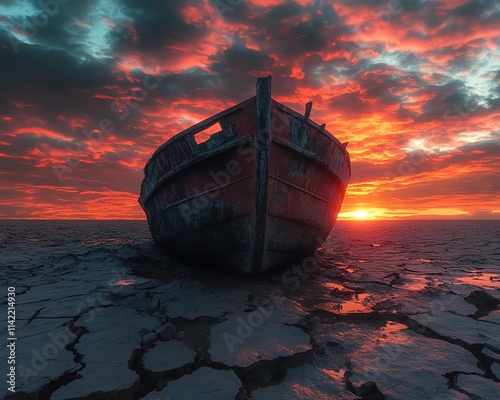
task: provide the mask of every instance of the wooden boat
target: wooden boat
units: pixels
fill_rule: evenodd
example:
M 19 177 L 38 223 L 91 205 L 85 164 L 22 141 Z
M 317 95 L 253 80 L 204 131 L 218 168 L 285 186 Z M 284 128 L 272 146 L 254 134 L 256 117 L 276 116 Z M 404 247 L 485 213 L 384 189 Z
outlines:
M 325 125 L 320 126 L 309 119 L 312 103 L 307 103 L 305 115 L 301 115 L 271 98 L 271 77 L 258 78 L 256 96 L 207 119 L 178 134 L 159 147 L 145 166 L 139 201 L 147 216 L 149 227 L 155 242 L 170 253 L 238 269 L 247 273 L 259 272 L 280 264 L 299 259 L 310 254 L 326 239 L 334 224 L 341 206 L 350 174 L 350 161 L 346 146 L 325 130 Z M 217 131 L 208 138 L 208 132 Z

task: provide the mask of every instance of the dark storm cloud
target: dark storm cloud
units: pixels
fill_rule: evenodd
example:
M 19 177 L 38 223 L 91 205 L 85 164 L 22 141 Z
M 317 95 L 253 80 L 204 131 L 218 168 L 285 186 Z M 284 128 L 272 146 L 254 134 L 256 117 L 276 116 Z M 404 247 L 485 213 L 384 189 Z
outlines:
M 266 54 L 261 51 L 250 49 L 241 44 L 235 44 L 229 48 L 220 52 L 209 58 L 211 62 L 210 68 L 212 71 L 222 75 L 228 74 L 235 75 L 244 73 L 250 70 L 250 67 L 257 71 L 272 67 L 274 61 Z
M 11 23 L 27 36 L 31 40 L 38 44 L 48 48 L 61 49 L 76 55 L 83 56 L 85 52 L 83 44 L 81 41 L 81 28 L 76 24 L 90 12 L 95 1 L 84 2 L 78 1 L 71 1 L 56 8 L 50 6 L 48 14 L 45 8 L 41 6 L 39 2 L 34 2 L 34 6 L 37 12 L 36 16 L 32 16 L 25 18 L 11 18 Z M 25 51 L 26 44 L 19 45 L 19 53 Z M 47 22 L 41 26 L 37 26 L 44 20 L 45 17 Z
M 42 135 L 40 136 L 33 133 L 23 133 L 13 136 L 8 136 L 3 139 L 8 145 L 0 144 L 0 153 L 7 153 L 10 155 L 25 155 L 28 151 L 36 149 L 43 149 L 43 146 L 46 145 L 53 149 L 66 150 L 66 147 L 72 143 L 61 138 L 54 138 Z
M 487 155 L 500 155 L 500 131 L 498 131 L 493 134 L 499 139 L 493 139 L 489 140 L 470 143 L 458 147 L 458 150 L 463 154 L 471 153 Z
M 0 85 L 2 92 L 0 99 L 0 107 L 5 114 L 28 113 L 29 117 L 42 119 L 50 127 L 64 131 L 69 129 L 68 122 L 62 122 L 57 116 L 61 115 L 72 117 L 87 118 L 99 110 L 98 101 L 92 97 L 97 90 L 103 86 L 115 81 L 112 71 L 112 66 L 101 61 L 94 59 L 83 61 L 63 50 L 48 49 L 37 45 L 31 45 L 25 44 L 20 52 L 16 54 L 9 48 L 0 49 L 1 64 Z M 15 102 L 34 106 L 21 111 L 17 108 Z M 5 39 L 5 34 L 0 34 Z
M 7 183 L 5 182 L 18 183 L 21 181 L 34 171 L 33 160 L 14 157 L 0 157 L 0 171 L 7 171 L 13 176 L 0 178 L 0 182 Z M 50 182 L 50 179 L 47 179 L 47 176 L 38 176 L 37 183 Z M 36 182 L 31 179 L 27 182 L 32 184 Z M 2 189 L 1 197 L 7 194 Z M 15 180 L 11 177 L 15 177 Z
M 486 0 L 472 0 L 467 2 L 462 5 L 455 8 L 450 11 L 450 15 L 464 17 L 474 17 L 483 16 L 488 13 L 492 12 L 497 9 L 498 4 L 496 1 Z
M 397 0 L 399 4 L 405 12 L 428 12 L 432 10 L 439 5 L 439 1 L 427 0 Z
M 295 49 L 302 51 L 310 52 L 322 50 L 330 44 L 330 40 L 339 38 L 334 36 L 351 31 L 343 24 L 333 7 L 333 4 L 326 2 L 318 2 L 304 6 L 297 7 L 295 2 L 288 2 L 272 9 L 269 13 L 265 15 L 268 29 L 270 34 L 277 39 L 281 44 L 285 44 L 284 50 Z M 295 7 L 293 11 L 292 15 L 288 15 L 284 9 Z M 281 31 L 270 31 L 280 27 Z M 292 23 L 288 22 L 288 18 L 292 18 Z M 325 36 L 328 28 L 329 36 Z M 302 20 L 305 15 L 307 18 Z
M 492 110 L 500 110 L 500 91 L 497 86 L 497 93 L 499 93 L 499 97 L 487 99 L 488 107 Z
M 396 113 L 397 117 L 404 120 L 404 119 L 409 118 L 413 120 L 414 122 L 419 120 L 419 113 L 417 112 L 404 107 L 401 104 Z
M 371 65 L 371 69 L 361 76 L 359 74 L 355 80 L 357 82 L 363 87 L 367 98 L 374 99 L 380 99 L 382 104 L 396 104 L 401 101 L 399 97 L 391 93 L 396 89 L 400 89 L 407 79 L 406 74 L 401 75 L 394 67 L 386 64 L 378 63 Z
M 16 54 L 10 49 L 0 49 L 2 74 L 0 76 L 0 84 L 3 90 L 19 89 L 21 87 L 46 87 L 53 91 L 61 91 L 96 87 L 107 84 L 114 78 L 111 72 L 112 66 L 105 62 L 94 59 L 83 61 L 63 50 L 50 49 L 35 45 L 25 44 L 20 52 Z M 0 32 L 0 42 L 4 42 L 6 38 L 5 32 Z
M 131 71 L 130 77 L 134 77 L 136 84 L 124 79 L 125 74 L 117 70 L 110 61 L 91 58 L 82 60 L 64 50 L 49 49 L 41 46 L 25 44 L 17 55 L 9 48 L 0 49 L 2 59 L 0 81 L 2 92 L 0 99 L 0 107 L 4 115 L 17 115 L 22 117 L 15 120 L 17 126 L 21 125 L 23 121 L 35 119 L 41 122 L 43 128 L 57 132 L 62 135 L 79 140 L 86 139 L 81 133 L 82 128 L 91 130 L 99 127 L 99 123 L 102 118 L 111 118 L 117 128 L 115 134 L 119 136 L 141 137 L 142 132 L 138 133 L 136 129 L 129 130 L 129 126 L 140 126 L 138 119 L 143 118 L 142 112 L 151 102 L 155 92 L 149 92 L 147 97 L 137 108 L 129 107 L 129 116 L 125 119 L 119 118 L 118 107 L 113 107 L 114 99 L 129 97 L 135 87 L 140 86 L 145 75 L 142 70 Z M 79 120 L 84 126 L 74 129 L 72 120 Z M 2 120 L 1 124 L 7 132 L 12 125 Z M 21 110 L 15 104 L 28 105 Z M 101 94 L 110 98 L 95 97 Z M 3 33 L 3 40 L 7 36 Z
M 329 107 L 332 112 L 339 113 L 349 118 L 351 117 L 365 115 L 373 112 L 374 108 L 372 104 L 362 97 L 360 92 L 354 92 L 352 93 L 346 93 L 336 97 L 330 101 Z
M 382 63 L 372 63 L 362 67 L 358 70 L 353 69 L 348 80 L 349 84 L 353 87 L 361 87 L 362 91 L 358 90 L 348 93 L 342 94 L 331 99 L 329 104 L 332 111 L 339 112 L 346 117 L 350 117 L 380 111 L 379 108 L 387 105 L 399 105 L 402 101 L 402 96 L 394 93 L 406 85 L 413 79 L 413 74 L 402 73 L 390 65 Z
M 410 13 L 430 14 L 434 9 L 440 5 L 440 1 L 428 0 L 341 0 L 340 3 L 354 8 L 362 6 L 370 9 L 375 12 L 384 9 L 390 12 L 395 13 L 401 12 Z
M 66 4 L 62 5 L 57 2 L 33 1 L 30 3 L 33 7 L 33 15 L 24 15 L 26 16 L 12 15 L 3 19 L 7 22 L 4 28 L 0 30 L 5 36 L 0 39 L 0 43 L 8 43 L 11 50 L 16 53 L 23 52 L 27 44 L 21 40 L 17 39 L 13 33 L 16 32 L 27 39 L 31 42 L 51 48 L 56 49 L 63 49 L 69 52 L 81 55 L 85 53 L 82 50 L 82 44 L 79 38 L 79 29 L 77 25 L 78 20 L 86 15 L 92 8 L 93 1 L 87 2 L 71 1 Z M 10 5 L 15 8 L 14 2 Z
M 266 52 L 250 49 L 241 43 L 237 43 L 226 49 L 221 51 L 209 57 L 210 62 L 209 69 L 217 76 L 221 77 L 224 84 L 225 88 L 218 87 L 220 92 L 222 88 L 226 92 L 226 96 L 234 96 L 248 89 L 248 80 L 255 80 L 254 76 L 263 72 L 273 70 L 274 61 Z M 215 80 L 212 76 L 211 81 Z
M 477 28 L 474 23 L 481 23 L 484 29 L 489 26 L 493 27 L 499 22 L 500 16 L 500 11 L 497 2 L 485 0 L 472 0 L 447 12 L 448 19 L 439 32 L 439 35 L 447 36 L 455 34 L 461 34 L 473 31 Z
M 361 6 L 364 7 L 370 7 L 371 9 L 375 9 L 387 6 L 389 5 L 396 8 L 400 7 L 401 0 L 342 0 L 338 2 L 347 6 L 351 6 L 355 9 Z M 411 0 L 404 3 L 418 3 L 418 0 L 416 1 Z
M 420 123 L 432 121 L 447 120 L 468 117 L 470 113 L 478 108 L 478 96 L 470 92 L 464 83 L 460 81 L 454 81 L 441 85 L 428 84 L 424 86 L 422 92 L 431 97 L 424 102 L 418 114 L 413 120 Z M 404 107 L 402 107 L 400 112 L 404 112 Z
M 259 13 L 259 14 L 263 11 L 263 7 L 259 7 L 258 6 L 256 10 L 255 7 L 251 7 L 249 2 L 242 0 L 237 2 L 228 0 L 209 0 L 209 4 L 216 12 L 220 18 L 229 23 L 234 24 L 244 23 L 248 23 L 253 17 L 255 13 Z M 234 6 L 230 4 L 234 4 Z
M 253 30 L 247 34 L 258 44 L 260 48 L 279 55 L 287 60 L 316 51 L 325 50 L 331 42 L 338 38 L 341 34 L 350 32 L 350 29 L 345 26 L 330 2 L 319 1 L 303 6 L 292 0 L 288 0 L 283 3 L 275 6 L 250 8 L 243 3 L 235 8 L 235 12 L 226 12 L 223 17 L 235 22 L 249 24 Z
M 447 73 L 459 73 L 465 71 L 473 71 L 479 60 L 488 60 L 493 56 L 489 50 L 485 50 L 486 46 L 486 41 L 482 38 L 470 41 L 463 45 L 459 46 L 446 46 L 439 49 L 430 50 L 425 53 L 427 57 L 432 56 L 437 58 L 442 57 L 449 57 L 450 53 L 454 56 L 447 60 Z
M 166 46 L 172 45 L 181 46 L 185 43 L 200 39 L 209 32 L 207 27 L 201 28 L 185 21 L 181 12 L 183 8 L 190 4 L 197 6 L 196 1 L 152 1 L 146 2 L 138 0 L 123 0 L 126 15 L 132 20 L 132 24 L 137 36 L 137 41 L 135 42 L 128 36 L 126 36 L 126 28 L 123 27 L 114 34 L 118 37 L 121 37 L 119 47 L 131 50 L 135 49 L 144 52 L 149 52 L 154 50 L 167 51 Z

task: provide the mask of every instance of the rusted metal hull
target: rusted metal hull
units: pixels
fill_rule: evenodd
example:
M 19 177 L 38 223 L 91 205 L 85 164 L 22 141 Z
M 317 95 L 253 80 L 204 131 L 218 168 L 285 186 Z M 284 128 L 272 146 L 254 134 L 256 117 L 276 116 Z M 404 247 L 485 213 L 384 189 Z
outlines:
M 169 252 L 182 256 L 199 259 L 235 268 L 247 273 L 258 272 L 308 255 L 324 241 L 333 227 L 342 203 L 350 173 L 350 160 L 345 147 L 322 127 L 309 120 L 308 112 L 302 116 L 271 98 L 270 77 L 258 79 L 257 95 L 178 134 L 159 148 L 146 165 L 139 201 L 146 214 L 151 232 L 155 241 Z M 194 137 L 218 123 L 221 129 L 206 141 L 198 144 Z

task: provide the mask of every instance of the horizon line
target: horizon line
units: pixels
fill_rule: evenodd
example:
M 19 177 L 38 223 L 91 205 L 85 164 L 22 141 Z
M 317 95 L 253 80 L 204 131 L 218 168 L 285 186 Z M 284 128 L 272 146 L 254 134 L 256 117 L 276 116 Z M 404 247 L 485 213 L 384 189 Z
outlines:
M 425 217 L 421 218 L 404 217 L 400 218 L 374 218 L 360 219 L 362 218 L 337 219 L 336 222 L 348 221 L 361 222 L 386 221 L 500 221 L 500 218 L 431 218 Z M 126 222 L 139 221 L 147 222 L 147 219 L 107 219 L 73 218 L 61 219 L 39 218 L 0 218 L 0 222 L 7 221 L 62 221 L 60 222 L 69 221 L 115 221 L 113 222 L 122 221 Z

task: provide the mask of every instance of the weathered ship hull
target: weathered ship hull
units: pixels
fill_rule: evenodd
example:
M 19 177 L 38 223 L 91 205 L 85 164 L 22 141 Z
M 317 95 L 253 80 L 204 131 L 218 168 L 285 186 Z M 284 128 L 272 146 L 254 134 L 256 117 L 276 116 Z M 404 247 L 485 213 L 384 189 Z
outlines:
M 333 227 L 342 203 L 350 173 L 350 159 L 344 146 L 322 127 L 309 120 L 310 107 L 304 117 L 271 98 L 271 77 L 258 79 L 256 96 L 208 119 L 176 135 L 158 149 L 146 165 L 139 201 L 145 211 L 153 239 L 170 253 L 232 267 L 248 273 L 258 272 L 308 255 L 324 241 Z M 218 123 L 221 129 L 206 141 L 198 144 L 194 137 Z

